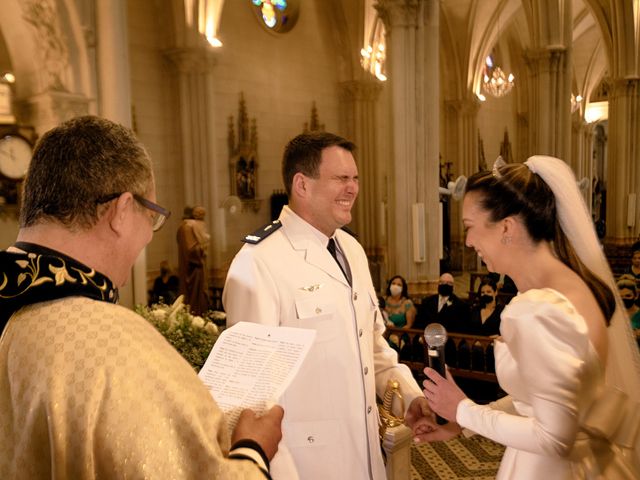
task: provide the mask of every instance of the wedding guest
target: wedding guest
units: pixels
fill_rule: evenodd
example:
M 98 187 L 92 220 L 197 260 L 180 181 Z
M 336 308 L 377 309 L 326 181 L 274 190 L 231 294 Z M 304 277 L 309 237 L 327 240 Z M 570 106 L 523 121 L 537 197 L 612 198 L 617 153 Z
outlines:
M 85 116 L 72 119 L 45 133 L 37 144 L 26 176 L 17 242 L 0 254 L 0 270 L 3 276 L 0 299 L 0 433 L 0 478 L 13 480 L 58 479 L 249 479 L 268 478 L 268 463 L 277 450 L 283 411 L 278 405 L 261 416 L 245 409 L 233 433 L 228 432 L 224 415 L 192 368 L 143 317 L 117 304 L 118 290 L 128 279 L 135 260 L 171 213 L 157 204 L 151 159 L 132 131 L 103 118 Z
M 499 335 L 500 321 L 500 316 L 504 307 L 496 301 L 498 292 L 497 285 L 494 279 L 490 277 L 483 277 L 478 288 L 477 303 L 471 310 L 469 323 L 462 333 L 468 333 L 474 335 L 490 336 Z
M 566 163 L 553 157 L 533 156 L 524 163 L 496 166 L 492 172 L 480 172 L 469 177 L 463 202 L 462 218 L 466 232 L 466 245 L 474 248 L 486 263 L 490 271 L 503 272 L 513 278 L 519 293 L 502 312 L 501 341 L 495 341 L 496 372 L 501 386 L 509 395 L 489 405 L 478 405 L 466 397 L 448 374 L 446 379 L 426 368 L 425 395 L 436 414 L 452 422 L 434 432 L 419 435 L 421 439 L 431 440 L 449 438 L 465 428 L 507 446 L 497 476 L 497 480 L 570 479 L 582 478 L 639 479 L 638 463 L 640 446 L 635 437 L 639 428 L 640 360 L 612 275 L 572 172 Z
M 391 278 L 386 289 L 385 308 L 388 326 L 408 329 L 412 328 L 415 319 L 416 309 L 412 301 L 408 295 L 408 287 L 405 279 L 398 275 Z M 388 336 L 389 345 L 399 353 L 401 359 L 411 359 L 412 349 L 408 334 L 398 335 L 393 333 Z
M 405 328 L 411 328 L 415 320 L 416 313 L 416 309 L 412 301 L 408 295 L 408 289 L 406 281 L 401 275 L 395 275 L 389 282 L 386 290 L 385 305 L 385 311 L 387 312 L 389 321 L 396 327 Z
M 316 330 L 316 339 L 298 373 L 282 397 L 287 414 L 283 423 L 283 445 L 272 463 L 272 475 L 275 480 L 386 479 L 386 474 L 379 441 L 376 395 L 383 397 L 389 379 L 399 382 L 407 411 L 402 413 L 411 427 L 418 418 L 431 414 L 417 384 L 406 366 L 398 363 L 396 352 L 390 348 L 383 336 L 384 329 L 365 252 L 356 239 L 342 228 L 351 221 L 351 211 L 359 191 L 358 170 L 353 154 L 355 146 L 348 140 L 327 132 L 310 132 L 295 137 L 286 145 L 282 165 L 283 181 L 289 197 L 289 205 L 284 207 L 279 218 L 245 237 L 245 244 L 235 257 L 228 272 L 223 294 L 228 326 L 243 320 L 277 326 L 310 328 Z
M 422 301 L 418 308 L 414 328 L 423 329 L 428 325 L 432 323 L 440 323 L 449 331 L 458 332 L 464 329 L 464 326 L 468 324 L 469 309 L 467 304 L 458 297 L 454 291 L 454 278 L 451 273 L 445 272 L 440 276 L 438 284 L 438 294 L 428 297 Z
M 631 260 L 631 264 L 629 265 L 627 273 L 631 275 L 636 279 L 636 283 L 640 283 L 640 241 L 638 241 L 633 244 L 631 248 L 632 252 Z
M 174 274 L 172 272 L 168 261 L 164 260 L 160 264 L 160 275 L 154 279 L 153 289 L 150 292 L 149 305 L 161 302 L 168 305 L 172 304 L 177 299 L 179 283 L 178 277 Z
M 626 274 L 620 277 L 617 282 L 617 286 L 621 297 L 624 304 L 633 329 L 635 330 L 640 329 L 640 308 L 637 304 L 638 296 L 638 289 L 634 276 Z

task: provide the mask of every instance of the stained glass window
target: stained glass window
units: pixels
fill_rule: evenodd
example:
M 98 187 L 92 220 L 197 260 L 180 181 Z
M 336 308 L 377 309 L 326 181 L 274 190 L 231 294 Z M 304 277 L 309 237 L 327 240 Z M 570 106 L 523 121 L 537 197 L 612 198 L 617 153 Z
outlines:
M 254 12 L 259 20 L 268 30 L 279 33 L 283 33 L 289 31 L 294 25 L 297 19 L 298 13 L 298 4 L 297 0 L 251 0 Z

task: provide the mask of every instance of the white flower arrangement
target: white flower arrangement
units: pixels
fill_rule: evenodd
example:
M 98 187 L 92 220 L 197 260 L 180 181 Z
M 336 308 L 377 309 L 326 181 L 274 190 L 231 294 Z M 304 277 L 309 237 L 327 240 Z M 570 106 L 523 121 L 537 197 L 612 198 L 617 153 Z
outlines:
M 136 312 L 150 322 L 185 359 L 198 371 L 203 365 L 219 335 L 219 328 L 212 320 L 220 321 L 220 317 L 226 318 L 224 312 L 207 312 L 204 317 L 191 314 L 181 294 L 172 305 L 156 304 L 149 307 L 140 305 L 136 306 Z

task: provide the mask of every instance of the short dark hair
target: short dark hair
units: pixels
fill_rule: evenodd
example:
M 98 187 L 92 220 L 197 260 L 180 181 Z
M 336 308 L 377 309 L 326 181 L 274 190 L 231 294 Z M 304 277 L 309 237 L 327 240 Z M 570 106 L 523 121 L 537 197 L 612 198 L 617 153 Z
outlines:
M 147 194 L 153 183 L 152 165 L 147 152 L 131 130 L 104 118 L 93 116 L 80 116 L 65 122 L 45 133 L 36 146 L 25 181 L 20 216 L 20 227 L 32 226 L 43 220 L 55 220 L 69 228 L 90 229 L 99 219 L 101 207 L 100 199 L 116 193 L 129 192 L 140 195 Z
M 323 150 L 332 146 L 337 146 L 353 153 L 355 149 L 355 144 L 347 139 L 331 133 L 325 132 L 309 132 L 298 135 L 289 142 L 285 148 L 282 164 L 282 172 L 284 185 L 287 193 L 290 197 L 293 178 L 298 171 L 311 178 L 317 178 L 319 174 L 319 167 Z
M 637 241 L 632 244 L 631 249 L 632 257 L 635 253 L 640 252 L 640 241 Z
M 615 299 L 612 289 L 601 279 L 585 266 L 576 253 L 557 220 L 555 195 L 543 179 L 521 163 L 503 165 L 494 173 L 490 171 L 477 172 L 468 179 L 465 190 L 465 195 L 472 192 L 479 194 L 479 206 L 488 213 L 491 222 L 497 222 L 509 216 L 520 217 L 531 239 L 537 244 L 544 240 L 551 243 L 559 259 L 581 277 L 589 287 L 598 303 L 608 326 L 616 307 Z

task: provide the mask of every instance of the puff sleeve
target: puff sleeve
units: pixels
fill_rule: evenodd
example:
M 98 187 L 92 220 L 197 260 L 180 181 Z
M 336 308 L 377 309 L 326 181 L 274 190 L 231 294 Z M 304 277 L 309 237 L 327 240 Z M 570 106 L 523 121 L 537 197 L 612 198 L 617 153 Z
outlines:
M 507 446 L 537 454 L 565 457 L 570 453 L 578 431 L 579 411 L 578 405 L 585 373 L 585 358 L 588 353 L 589 343 L 586 326 L 567 299 L 552 290 L 537 290 L 535 296 L 524 294 L 514 299 L 509 307 L 503 311 L 501 333 L 520 378 L 511 379 L 516 385 L 517 398 L 512 398 L 513 409 L 498 410 L 499 405 L 480 406 L 469 400 L 461 401 L 457 411 L 457 420 L 462 426 Z M 508 378 L 505 387 L 510 391 Z

